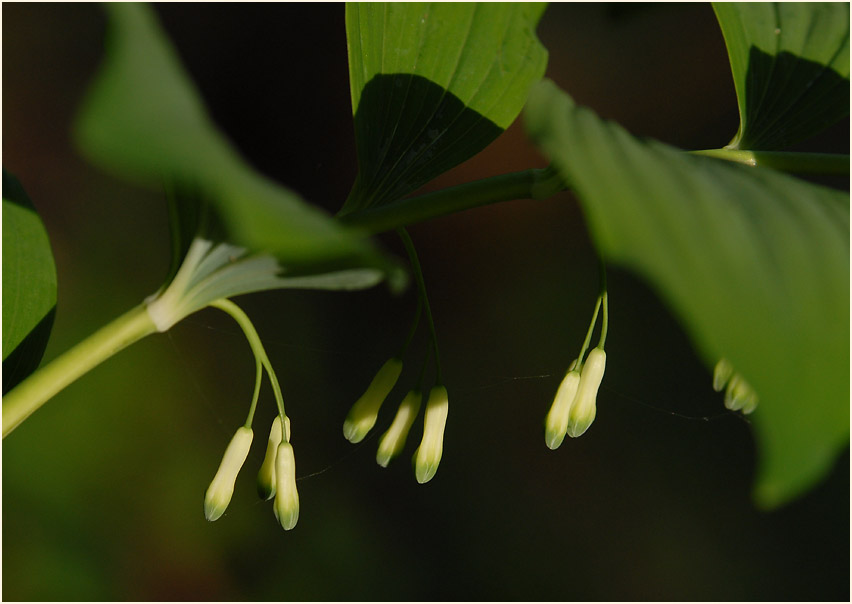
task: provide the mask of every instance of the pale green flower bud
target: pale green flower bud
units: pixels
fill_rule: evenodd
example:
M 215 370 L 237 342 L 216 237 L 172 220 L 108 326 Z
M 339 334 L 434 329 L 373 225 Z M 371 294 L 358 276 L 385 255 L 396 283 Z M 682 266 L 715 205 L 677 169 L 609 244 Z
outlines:
M 726 387 L 734 372 L 733 366 L 730 362 L 723 358 L 718 361 L 714 369 L 713 384 L 714 391 L 720 392 Z
M 568 429 L 570 410 L 579 386 L 580 374 L 577 370 L 570 370 L 565 376 L 558 389 L 554 400 L 545 420 L 545 440 L 548 447 L 553 450 L 557 449 L 563 441 Z M 576 366 L 574 362 L 571 367 Z
M 278 446 L 276 458 L 276 469 L 275 473 L 276 491 L 273 510 L 276 518 L 285 530 L 290 530 L 296 525 L 299 515 L 299 501 L 295 477 L 295 462 L 293 448 L 288 442 L 281 442 Z
M 421 403 L 422 395 L 421 391 L 410 391 L 400 404 L 396 415 L 390 427 L 381 438 L 377 453 L 377 463 L 386 468 L 390 460 L 398 455 L 403 448 L 410 428 L 416 418 Z
M 376 421 L 380 407 L 396 383 L 402 369 L 402 360 L 393 357 L 385 363 L 375 376 L 365 393 L 358 399 L 349 412 L 343 427 L 344 436 L 352 443 L 360 442 L 374 425 Z
M 758 403 L 758 398 L 757 394 L 753 389 L 739 373 L 735 373 L 729 382 L 726 390 L 724 402 L 726 408 L 733 411 L 739 410 L 744 414 L 750 414 L 755 410 Z
M 606 361 L 606 355 L 603 349 L 596 347 L 591 350 L 582 368 L 576 396 L 569 413 L 568 434 L 572 437 L 579 437 L 584 433 L 595 419 L 596 411 L 596 396 L 604 373 Z
M 427 482 L 433 478 L 438 468 L 442 455 L 443 437 L 448 411 L 448 392 L 443 386 L 436 386 L 431 389 L 427 404 L 425 413 L 423 437 L 420 445 L 415 453 L 415 473 L 417 481 L 422 484 Z
M 207 490 L 204 501 L 204 511 L 207 521 L 214 521 L 221 517 L 229 504 L 233 493 L 235 480 L 247 457 L 253 437 L 253 433 L 251 429 L 244 426 L 238 429 L 228 446 L 223 457 L 222 461 L 214 478 Z
M 263 463 L 258 473 L 257 482 L 259 496 L 265 500 L 271 499 L 275 494 L 275 462 L 278 445 L 281 443 L 283 434 L 280 414 L 273 421 L 268 440 L 266 452 Z M 286 440 L 289 441 L 290 433 L 290 420 L 285 416 Z

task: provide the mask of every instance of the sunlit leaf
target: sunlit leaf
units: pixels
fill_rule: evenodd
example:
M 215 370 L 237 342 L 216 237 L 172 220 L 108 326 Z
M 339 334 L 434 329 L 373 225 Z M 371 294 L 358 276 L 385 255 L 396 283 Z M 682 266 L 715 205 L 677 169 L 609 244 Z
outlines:
M 803 182 L 778 172 L 690 155 L 661 143 L 636 139 L 616 124 L 603 121 L 590 110 L 578 106 L 550 81 L 534 88 L 525 115 L 529 133 L 577 192 L 596 244 L 606 260 L 628 267 L 647 279 L 677 315 L 710 368 L 721 357 L 727 358 L 757 391 L 761 402 L 753 416 L 760 448 L 755 499 L 765 506 L 777 505 L 803 492 L 825 474 L 849 435 L 849 194 Z M 630 303 L 618 300 L 618 292 L 611 292 L 610 304 Z
M 43 224 L 31 202 L 18 180 L 3 169 L 2 250 L 2 324 L 3 390 L 4 394 L 36 369 L 44 353 L 53 322 L 57 297 L 56 270 L 48 237 Z
M 781 149 L 815 134 L 849 115 L 850 91 L 849 3 L 715 3 L 714 8 L 727 45 L 737 95 L 741 121 L 737 135 L 729 146 L 733 148 L 757 150 Z
M 211 204 L 230 241 L 254 250 L 272 253 L 289 269 L 307 266 L 326 269 L 385 264 L 367 242 L 342 227 L 318 209 L 305 203 L 295 194 L 250 168 L 209 118 L 202 101 L 157 22 L 154 12 L 148 5 L 132 3 L 106 3 L 109 19 L 105 57 L 78 117 L 75 132 L 79 146 L 91 161 L 119 176 L 162 191 L 194 192 L 195 198 Z M 186 221 L 197 215 L 194 206 L 182 215 L 179 203 L 177 217 L 184 222 L 176 234 L 182 233 L 178 247 L 185 249 L 188 241 Z M 192 196 L 176 196 L 179 202 Z
M 351 91 L 360 174 L 342 211 L 349 212 L 394 201 L 482 150 L 513 122 L 522 108 L 531 85 L 543 76 L 548 54 L 535 36 L 535 27 L 546 5 L 537 3 L 347 3 L 346 16 Z

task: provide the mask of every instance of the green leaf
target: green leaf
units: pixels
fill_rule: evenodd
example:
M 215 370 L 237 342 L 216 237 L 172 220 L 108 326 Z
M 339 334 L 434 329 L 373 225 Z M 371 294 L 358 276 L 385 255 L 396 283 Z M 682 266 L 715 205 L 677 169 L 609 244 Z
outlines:
M 531 85 L 543 76 L 548 54 L 535 36 L 535 27 L 546 5 L 539 3 L 347 3 L 346 16 L 351 94 L 360 172 L 341 213 L 345 213 L 393 202 L 482 150 L 513 122 L 522 108 Z
M 4 394 L 36 369 L 44 353 L 53 322 L 57 297 L 56 271 L 48 237 L 43 224 L 26 193 L 18 180 L 4 169 L 2 185 L 3 192 L 2 231 L 2 326 L 3 390 Z
M 849 115 L 850 94 L 849 89 L 850 66 L 849 33 L 850 16 L 848 3 L 713 3 L 727 46 L 736 90 L 741 122 L 736 136 L 728 146 L 737 149 L 764 150 L 781 149 L 814 135 Z
M 678 316 L 709 367 L 725 356 L 757 391 L 761 402 L 753 416 L 761 454 L 754 497 L 762 506 L 778 505 L 805 491 L 824 475 L 849 436 L 849 194 L 803 182 L 778 172 L 687 154 L 661 143 L 636 139 L 616 124 L 603 121 L 588 109 L 579 107 L 550 81 L 533 88 L 525 114 L 529 134 L 573 187 L 582 204 L 597 247 L 607 260 L 628 267 L 644 277 Z M 611 292 L 610 302 L 618 305 L 618 292 Z
M 290 270 L 308 266 L 320 270 L 370 265 L 387 268 L 387 264 L 360 235 L 344 228 L 317 208 L 307 205 L 294 193 L 281 187 L 248 166 L 209 118 L 202 101 L 180 63 L 176 53 L 161 30 L 150 5 L 130 3 L 106 3 L 109 19 L 106 42 L 106 55 L 75 123 L 76 140 L 89 160 L 123 178 L 160 190 L 191 191 L 214 209 L 229 241 L 253 250 L 272 253 Z M 175 241 L 180 249 L 187 249 L 187 220 L 199 217 L 195 201 L 189 200 L 186 208 L 176 208 L 183 223 L 176 230 L 184 236 Z

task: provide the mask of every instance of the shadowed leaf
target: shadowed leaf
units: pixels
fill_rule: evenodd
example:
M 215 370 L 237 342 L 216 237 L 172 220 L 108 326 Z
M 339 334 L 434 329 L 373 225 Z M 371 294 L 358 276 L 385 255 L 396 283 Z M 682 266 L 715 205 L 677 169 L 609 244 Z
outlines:
M 715 3 L 714 8 L 726 42 L 736 90 L 741 121 L 736 137 L 728 146 L 737 149 L 764 150 L 781 149 L 814 135 L 849 115 L 850 94 L 849 89 L 850 60 L 849 51 L 849 3 Z
M 42 222 L 19 181 L 3 169 L 2 267 L 3 305 L 2 318 L 3 390 L 4 394 L 36 369 L 44 353 L 53 323 L 57 296 L 56 271 L 48 237 Z
M 351 92 L 359 163 L 358 175 L 342 214 L 395 201 L 438 175 L 478 153 L 512 123 L 522 108 L 531 85 L 543 76 L 548 56 L 533 31 L 546 5 L 538 3 L 348 3 L 346 13 Z
M 790 500 L 821 479 L 849 437 L 849 195 L 799 180 L 778 172 L 690 155 L 661 143 L 636 139 L 616 124 L 603 121 L 590 110 L 578 106 L 550 81 L 535 87 L 525 113 L 529 134 L 572 186 L 581 202 L 597 247 L 607 260 L 630 268 L 647 279 L 678 316 L 709 367 L 726 357 L 757 391 L 761 402 L 753 415 L 760 451 L 755 497 L 761 505 L 772 506 Z

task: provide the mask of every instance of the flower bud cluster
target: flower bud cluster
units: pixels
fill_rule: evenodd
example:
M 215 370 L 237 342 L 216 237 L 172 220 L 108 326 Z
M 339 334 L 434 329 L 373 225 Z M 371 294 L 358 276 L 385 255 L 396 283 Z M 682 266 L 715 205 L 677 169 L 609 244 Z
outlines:
M 554 450 L 560 446 L 566 434 L 575 438 L 586 432 L 596 416 L 596 397 L 605 371 L 606 355 L 602 348 L 596 347 L 590 351 L 583 367 L 577 368 L 579 359 L 574 361 L 559 387 L 553 403 L 545 421 L 545 440 L 548 447 Z
M 430 481 L 437 471 L 443 452 L 443 437 L 448 411 L 448 394 L 445 386 L 437 385 L 430 390 L 426 406 L 422 440 L 414 455 L 415 477 L 421 484 Z M 366 392 L 356 401 L 346 418 L 343 429 L 345 437 L 353 443 L 360 442 L 375 425 L 381 406 L 395 385 L 402 370 L 402 361 L 394 357 L 384 364 L 372 381 Z M 376 457 L 377 463 L 386 468 L 391 460 L 402 452 L 410 429 L 418 415 L 423 396 L 419 388 L 409 392 L 400 403 L 393 421 L 380 440 Z
M 741 375 L 735 371 L 733 365 L 724 358 L 719 360 L 714 369 L 713 388 L 718 392 L 725 388 L 724 406 L 728 409 L 734 411 L 740 411 L 744 414 L 750 414 L 755 410 L 759 401 L 757 393 Z
M 275 497 L 273 510 L 276 518 L 285 530 L 290 530 L 296 525 L 299 514 L 299 501 L 295 481 L 295 461 L 292 447 L 289 442 L 290 431 L 289 418 L 285 417 L 283 423 L 280 415 L 274 419 L 270 432 L 265 458 L 258 474 L 258 491 L 261 498 L 267 500 Z M 221 517 L 227 508 L 232 497 L 237 476 L 247 458 L 253 437 L 252 429 L 244 425 L 238 429 L 227 448 L 219 468 L 205 495 L 204 504 L 205 517 L 209 521 L 214 521 Z
M 260 497 L 265 500 L 275 497 L 274 508 L 275 516 L 286 531 L 293 528 L 298 520 L 299 502 L 295 482 L 295 462 L 290 442 L 290 422 L 285 413 L 280 385 L 256 330 L 247 315 L 233 302 L 224 298 L 212 301 L 210 305 L 225 312 L 235 319 L 246 336 L 254 354 L 256 363 L 256 379 L 254 393 L 245 425 L 238 429 L 227 449 L 219 468 L 206 493 L 204 504 L 205 517 L 210 521 L 215 521 L 224 513 L 231 500 L 237 475 L 245 462 L 253 439 L 252 424 L 261 386 L 264 368 L 275 395 L 279 413 L 273 421 L 268 439 L 265 457 L 257 476 L 257 486 Z
M 205 517 L 212 522 L 221 517 L 229 505 L 237 476 L 248 455 L 253 438 L 251 424 L 258 397 L 262 369 L 266 369 L 276 395 L 279 411 L 271 426 L 264 459 L 257 476 L 257 491 L 262 500 L 273 500 L 273 513 L 285 531 L 292 529 L 298 521 L 300 508 L 296 479 L 294 450 L 290 442 L 290 423 L 285 414 L 280 387 L 254 328 L 241 310 L 228 300 L 219 300 L 211 304 L 231 314 L 243 328 L 255 353 L 257 364 L 257 380 L 254 396 L 246 425 L 238 429 L 228 446 L 219 468 L 206 493 L 204 504 Z M 585 433 L 596 417 L 596 398 L 605 371 L 606 354 L 603 348 L 607 329 L 607 296 L 605 290 L 599 297 L 590 326 L 579 356 L 573 361 L 560 385 L 545 421 L 545 442 L 550 449 L 556 449 L 563 443 L 566 434 L 575 439 Z M 436 343 L 434 349 L 438 383 L 429 390 L 425 407 L 422 438 L 412 457 L 416 480 L 422 484 L 433 479 L 440 465 L 449 406 L 448 392 L 441 381 Z M 402 358 L 395 357 L 386 361 L 371 381 L 366 391 L 352 406 L 343 424 L 344 437 L 352 443 L 361 442 L 375 425 L 382 405 L 395 387 L 403 369 Z M 389 427 L 380 438 L 376 458 L 378 464 L 385 467 L 403 451 L 409 432 L 419 413 L 425 393 L 418 386 L 403 398 Z M 729 385 L 725 404 L 750 412 L 756 402 L 756 396 L 741 377 L 728 366 L 722 365 L 717 370 L 716 383 Z M 586 352 L 601 307 L 604 312 L 599 345 Z M 421 380 L 426 368 L 425 360 Z

